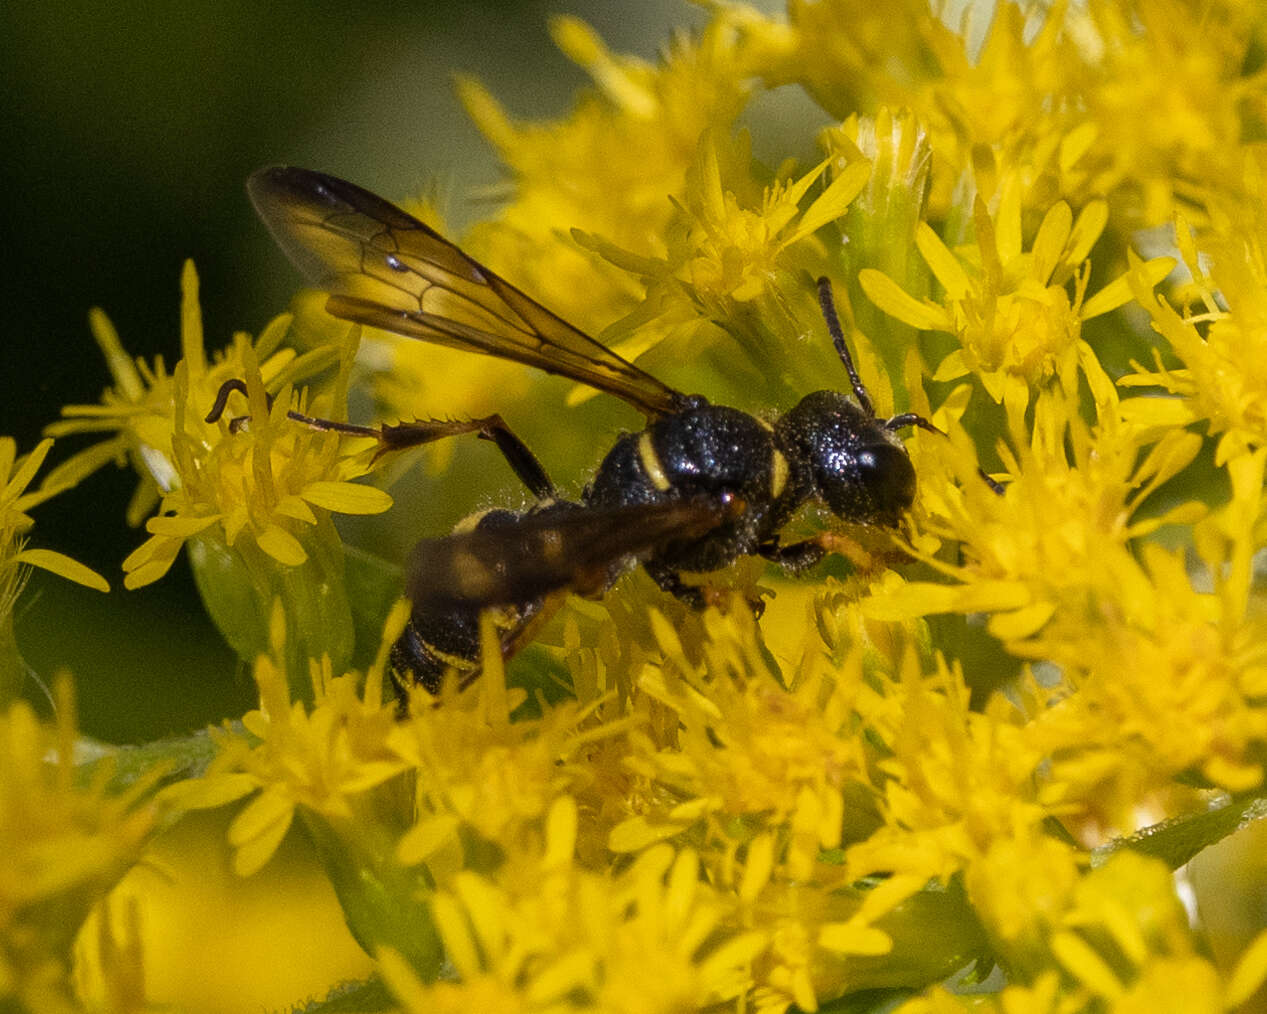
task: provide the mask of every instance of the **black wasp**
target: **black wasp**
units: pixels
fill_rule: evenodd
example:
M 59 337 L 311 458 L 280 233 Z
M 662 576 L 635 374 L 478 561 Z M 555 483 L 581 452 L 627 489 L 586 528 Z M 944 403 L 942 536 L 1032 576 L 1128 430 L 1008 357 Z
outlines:
M 673 390 L 567 323 L 396 206 L 349 182 L 309 170 L 274 166 L 254 173 L 247 186 L 254 205 L 281 247 L 314 285 L 330 292 L 326 308 L 333 316 L 409 337 L 522 362 L 618 396 L 646 415 L 647 428 L 620 436 L 576 502 L 560 499 L 540 463 L 498 416 L 461 422 L 421 421 L 372 429 L 331 423 L 291 413 L 304 423 L 377 437 L 388 451 L 470 431 L 495 442 L 538 503 L 525 512 L 493 511 L 448 536 L 421 541 L 407 565 L 407 593 L 412 602 L 412 620 L 392 652 L 401 686 L 412 680 L 434 691 L 449 670 L 465 684 L 479 674 L 479 614 L 496 609 L 505 655 L 515 652 L 553 602 L 568 591 L 601 594 L 631 562 L 639 561 L 662 589 L 697 607 L 706 602 L 706 593 L 681 575 L 719 570 L 744 555 L 758 555 L 798 570 L 823 556 L 821 539 L 782 544 L 779 533 L 802 504 L 816 500 L 852 524 L 894 526 L 914 501 L 916 473 L 895 431 L 910 424 L 937 431 L 915 413 L 878 419 L 848 351 L 825 278 L 817 286 L 828 330 L 849 378 L 853 396 L 832 389 L 811 393 L 771 424 L 747 413 Z

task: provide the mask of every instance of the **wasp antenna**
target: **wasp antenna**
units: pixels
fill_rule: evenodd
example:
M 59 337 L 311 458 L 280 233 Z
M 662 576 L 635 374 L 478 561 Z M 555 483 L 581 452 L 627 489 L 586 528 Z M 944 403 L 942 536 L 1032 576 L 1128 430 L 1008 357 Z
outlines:
M 903 413 L 886 420 L 882 425 L 884 429 L 892 431 L 908 426 L 914 426 L 929 432 L 935 433 L 943 437 L 948 434 L 941 430 L 924 417 L 916 413 Z
M 915 413 L 905 413 L 893 417 L 885 421 L 882 425 L 884 429 L 892 431 L 907 426 L 914 426 L 944 437 L 948 435 L 925 418 Z M 995 494 L 1002 496 L 1005 492 L 1005 487 L 982 469 L 978 467 L 978 475 Z
M 874 417 L 875 413 L 870 397 L 860 378 L 848 349 L 836 309 L 831 282 L 824 275 L 817 280 L 818 297 L 821 311 L 837 352 L 849 375 L 853 391 L 862 408 L 869 416 Z
M 981 468 L 978 468 L 979 475 L 989 488 L 996 494 L 1000 496 L 1004 495 L 1006 491 L 1006 487 L 993 478 Z
M 209 424 L 213 424 L 221 418 L 227 405 L 227 400 L 230 394 L 236 391 L 246 396 L 247 389 L 244 381 L 238 378 L 234 378 L 224 382 L 219 389 L 212 407 L 204 421 Z

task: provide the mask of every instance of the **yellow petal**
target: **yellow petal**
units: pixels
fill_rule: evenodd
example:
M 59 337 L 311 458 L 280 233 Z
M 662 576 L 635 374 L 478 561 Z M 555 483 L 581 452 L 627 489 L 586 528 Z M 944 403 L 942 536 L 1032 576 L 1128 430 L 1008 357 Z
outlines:
M 561 1000 L 569 994 L 591 989 L 598 978 L 595 957 L 588 949 L 579 949 L 550 962 L 531 980 L 525 991 L 526 1006 L 531 1009 L 545 1006 Z M 559 1003 L 558 1007 L 562 1010 L 563 1004 Z
M 754 960 L 765 949 L 767 942 L 765 935 L 761 932 L 753 931 L 738 935 L 722 944 L 710 953 L 698 966 L 702 981 L 711 981 L 728 970 L 742 967 Z
M 1079 264 L 1088 257 L 1094 244 L 1102 233 L 1108 220 L 1108 204 L 1100 198 L 1089 203 L 1082 210 L 1073 226 L 1070 238 L 1070 249 L 1065 261 L 1071 265 Z
M 1098 128 L 1093 122 L 1086 122 L 1070 131 L 1060 142 L 1059 163 L 1062 172 L 1066 172 L 1074 166 L 1094 145 L 1098 132 Z
M 401 839 L 397 847 L 397 860 L 405 865 L 414 865 L 427 860 L 434 853 L 453 839 L 456 834 L 460 823 L 457 817 L 450 814 L 440 814 L 421 821 L 408 831 Z
M 578 824 L 578 814 L 575 801 L 569 796 L 562 796 L 552 804 L 547 818 L 546 835 L 546 851 L 542 863 L 544 869 L 565 868 L 573 861 Z
M 1230 1008 L 1236 1007 L 1248 1000 L 1253 993 L 1257 991 L 1267 977 L 1267 930 L 1259 933 L 1238 960 L 1230 978 L 1227 983 L 1224 999 Z
M 286 795 L 275 789 L 269 789 L 260 794 L 237 815 L 230 824 L 228 831 L 228 842 L 235 846 L 241 845 L 257 837 L 279 822 L 289 823 L 294 809 L 292 800 Z
M 284 818 L 266 828 L 256 837 L 246 842 L 235 851 L 233 865 L 234 871 L 237 875 L 245 877 L 259 871 L 274 854 L 289 828 L 294 810 L 287 812 Z
M 678 824 L 653 824 L 642 816 L 635 816 L 620 823 L 613 828 L 609 836 L 608 846 L 612 851 L 620 853 L 639 852 L 648 845 L 670 838 L 683 830 L 683 826 Z
M 928 265 L 951 299 L 960 300 L 972 289 L 970 279 L 958 260 L 933 229 L 925 223 L 921 222 L 917 230 L 916 245 Z
M 868 298 L 879 308 L 890 315 L 920 330 L 952 331 L 952 323 L 948 313 L 938 305 L 917 300 L 902 289 L 888 276 L 874 269 L 863 269 L 858 276 L 859 282 Z
M 164 536 L 153 536 L 131 553 L 123 562 L 122 567 L 125 572 L 124 587 L 130 590 L 143 586 L 159 579 L 169 570 L 183 544 L 182 540 L 168 538 Z
M 1073 217 L 1069 205 L 1062 200 L 1048 210 L 1040 226 L 1031 251 L 1031 256 L 1033 261 L 1031 275 L 1045 286 L 1060 261 L 1070 234 Z
M 16 471 L 0 495 L 0 500 L 15 500 L 26 488 L 31 482 L 53 444 L 53 439 L 45 438 L 27 455 L 23 458 Z
M 957 379 L 969 373 L 965 355 L 963 349 L 957 349 L 945 357 L 938 366 L 931 380 L 939 382 L 946 382 Z
M 1133 425 L 1164 428 L 1183 427 L 1195 421 L 1196 417 L 1190 405 L 1186 402 L 1175 398 L 1153 397 L 1134 397 L 1125 399 L 1121 404 L 1121 412 L 1124 419 Z
M 133 403 L 139 402 L 145 397 L 146 387 L 137 370 L 135 362 L 123 347 L 116 330 L 106 314 L 99 308 L 93 306 L 88 315 L 90 329 L 106 359 L 108 368 L 119 391 L 126 401 Z
M 1050 947 L 1056 958 L 1067 971 L 1095 994 L 1110 999 L 1120 996 L 1124 988 L 1112 968 L 1084 939 L 1072 932 L 1060 932 L 1052 936 Z
M 785 247 L 811 234 L 828 223 L 841 217 L 852 202 L 866 185 L 871 173 L 871 162 L 859 161 L 850 165 L 840 173 L 804 213 L 795 231 L 781 243 Z
M 307 560 L 307 553 L 296 538 L 276 524 L 269 524 L 256 540 L 261 549 L 280 563 L 289 566 L 299 566 Z
M 1027 637 L 1038 632 L 1047 622 L 1055 611 L 1056 607 L 1054 602 L 1040 601 L 1023 608 L 993 615 L 987 623 L 987 630 L 995 637 L 1004 642 L 1012 641 Z
M 343 514 L 369 515 L 384 512 L 392 506 L 393 500 L 388 494 L 378 488 L 360 483 L 327 481 L 309 483 L 300 494 L 302 499 L 315 506 Z
M 221 515 L 215 514 L 206 516 L 179 515 L 175 516 L 161 516 L 150 518 L 145 525 L 146 530 L 153 535 L 181 539 L 185 539 L 206 529 L 220 520 Z
M 964 613 L 1018 609 L 1030 605 L 1031 598 L 1029 589 L 1019 582 L 999 581 L 980 581 L 970 585 L 943 585 L 921 582 L 910 582 L 861 602 L 863 614 L 876 619 L 897 620 L 939 613 L 955 612 Z
M 276 514 L 310 525 L 314 525 L 318 522 L 311 508 L 299 496 L 287 495 L 280 500 L 275 509 Z
M 164 800 L 170 800 L 182 809 L 191 810 L 216 808 L 241 798 L 260 787 L 257 777 L 241 772 L 186 780 L 174 783 L 160 793 Z
M 93 570 L 63 554 L 45 549 L 25 549 L 16 554 L 14 559 L 18 562 L 46 570 L 76 583 L 104 592 L 109 592 L 109 584 Z
M 206 362 L 203 325 L 199 297 L 199 281 L 194 262 L 188 258 L 183 265 L 181 280 L 182 299 L 181 304 L 181 331 L 182 359 L 188 369 L 191 380 L 197 381 L 206 371 Z
M 772 834 L 766 833 L 758 836 L 749 843 L 747 857 L 739 887 L 738 896 L 742 902 L 753 903 L 769 881 L 774 867 L 774 839 Z
M 999 202 L 998 211 L 994 221 L 995 247 L 999 261 L 1004 265 L 1009 265 L 1019 258 L 1022 252 L 1021 192 L 1019 186 L 1009 183 L 1004 186 Z
M 1110 311 L 1124 305 L 1133 298 L 1131 272 L 1118 277 L 1084 302 L 1080 314 L 1081 319 L 1086 320 Z M 1158 257 L 1141 264 L 1134 272 L 1136 284 L 1140 281 L 1150 290 L 1167 277 L 1176 265 L 1176 261 L 1169 257 Z
M 477 976 L 483 969 L 476 944 L 472 936 L 469 923 L 461 908 L 451 895 L 441 892 L 435 896 L 431 903 L 434 923 L 442 938 L 450 961 L 461 975 L 466 978 Z
M 830 923 L 823 926 L 819 932 L 819 945 L 825 949 L 842 954 L 865 955 L 877 956 L 889 953 L 892 949 L 892 939 L 885 933 L 871 926 L 846 922 L 844 923 Z

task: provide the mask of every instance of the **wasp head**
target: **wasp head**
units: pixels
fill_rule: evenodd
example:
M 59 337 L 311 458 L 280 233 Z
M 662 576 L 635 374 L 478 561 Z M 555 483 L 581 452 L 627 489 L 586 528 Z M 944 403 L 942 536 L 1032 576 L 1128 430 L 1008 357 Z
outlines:
M 836 516 L 854 523 L 896 526 L 901 516 L 915 501 L 916 473 L 900 440 L 878 419 L 841 392 L 826 390 L 810 394 L 780 420 L 779 433 L 800 471 L 806 498 L 818 496 Z

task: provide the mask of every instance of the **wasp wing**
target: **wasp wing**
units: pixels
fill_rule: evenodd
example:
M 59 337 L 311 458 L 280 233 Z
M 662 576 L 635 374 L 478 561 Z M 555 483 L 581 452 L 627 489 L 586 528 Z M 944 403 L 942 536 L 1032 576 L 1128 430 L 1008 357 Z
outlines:
M 416 613 L 525 603 L 563 587 L 585 595 L 603 592 L 627 566 L 675 542 L 689 542 L 708 534 L 736 513 L 738 502 L 721 497 L 699 496 L 670 502 L 605 508 L 571 505 L 571 509 L 553 507 L 497 527 L 477 529 L 422 541 L 415 549 L 407 565 L 407 592 Z
M 509 359 L 558 374 L 623 398 L 651 418 L 680 409 L 684 397 L 560 318 L 467 255 L 423 223 L 387 201 L 349 182 L 319 172 L 289 167 L 270 167 L 255 172 L 248 181 L 248 192 L 260 216 L 286 254 L 314 284 L 330 292 L 327 309 L 335 316 L 420 340 Z

